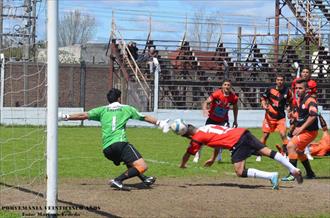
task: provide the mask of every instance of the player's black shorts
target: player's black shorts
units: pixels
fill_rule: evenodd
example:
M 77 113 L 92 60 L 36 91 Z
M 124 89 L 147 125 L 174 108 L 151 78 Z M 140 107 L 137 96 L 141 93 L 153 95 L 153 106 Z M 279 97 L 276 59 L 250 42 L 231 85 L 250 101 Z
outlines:
M 246 131 L 241 137 L 239 140 L 231 150 L 231 157 L 232 163 L 236 163 L 242 161 L 246 159 L 252 155 L 257 155 L 259 150 L 265 147 L 267 147 L 263 144 L 254 136 L 248 131 Z
M 120 162 L 124 162 L 126 165 L 130 164 L 139 159 L 142 158 L 141 154 L 137 151 L 135 147 L 127 142 L 117 142 L 112 144 L 103 150 L 104 156 L 108 159 L 112 161 L 116 166 L 120 165 Z
M 215 125 L 228 126 L 229 126 L 229 121 L 228 120 L 226 121 L 219 122 L 215 121 L 210 118 L 209 117 L 206 121 L 205 125 L 211 124 Z

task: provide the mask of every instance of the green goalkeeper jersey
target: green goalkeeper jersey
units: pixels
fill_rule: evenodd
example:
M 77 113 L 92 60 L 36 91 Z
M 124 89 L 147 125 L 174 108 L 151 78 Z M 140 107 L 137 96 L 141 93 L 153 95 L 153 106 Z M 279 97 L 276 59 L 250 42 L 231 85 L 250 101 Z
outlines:
M 89 120 L 93 120 L 101 122 L 102 133 L 102 137 L 103 149 L 107 148 L 109 146 L 114 143 L 119 142 L 127 142 L 128 140 L 126 134 L 126 124 L 129 119 L 144 120 L 144 115 L 140 113 L 133 107 L 128 105 L 124 105 L 117 102 L 115 102 L 106 106 L 102 106 L 88 111 Z

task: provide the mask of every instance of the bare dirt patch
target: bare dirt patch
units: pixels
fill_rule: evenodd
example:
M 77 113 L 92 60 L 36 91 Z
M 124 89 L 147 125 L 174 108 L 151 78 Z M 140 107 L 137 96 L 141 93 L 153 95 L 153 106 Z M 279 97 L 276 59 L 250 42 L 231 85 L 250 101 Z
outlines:
M 294 182 L 280 184 L 280 190 L 272 190 L 269 182 L 257 179 L 246 179 L 233 177 L 209 178 L 196 177 L 192 178 L 159 178 L 152 188 L 147 188 L 136 179 L 129 180 L 125 183 L 131 187 L 132 191 L 121 191 L 115 190 L 108 186 L 106 180 L 97 179 L 69 180 L 60 181 L 58 195 L 59 215 L 86 217 L 278 217 L 297 216 L 309 217 L 330 214 L 330 178 L 306 180 L 303 185 L 299 185 Z M 9 188 L 8 184 L 0 184 L 2 188 L 1 197 L 1 207 L 9 205 L 36 206 L 44 207 L 44 186 L 40 185 L 22 188 L 12 187 L 6 191 L 2 191 L 4 187 Z M 21 213 L 29 213 L 36 216 L 41 215 L 43 211 L 30 208 L 26 210 L 15 211 Z

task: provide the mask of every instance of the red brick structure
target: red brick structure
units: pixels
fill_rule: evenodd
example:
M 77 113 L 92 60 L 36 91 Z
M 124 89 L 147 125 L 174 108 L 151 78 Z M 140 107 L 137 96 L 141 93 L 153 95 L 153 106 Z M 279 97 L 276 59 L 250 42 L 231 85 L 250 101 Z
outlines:
M 109 65 L 87 65 L 86 68 L 85 95 L 85 102 L 81 102 L 81 90 L 83 91 L 84 84 L 81 87 L 82 75 L 80 65 L 63 64 L 59 66 L 59 107 L 79 107 L 85 103 L 85 108 L 87 110 L 97 106 L 107 104 L 106 96 L 109 86 Z M 33 63 L 7 63 L 5 67 L 5 77 L 4 106 L 7 107 L 23 106 L 30 107 L 43 107 L 46 105 L 47 93 L 46 83 L 47 65 L 40 63 L 39 64 Z

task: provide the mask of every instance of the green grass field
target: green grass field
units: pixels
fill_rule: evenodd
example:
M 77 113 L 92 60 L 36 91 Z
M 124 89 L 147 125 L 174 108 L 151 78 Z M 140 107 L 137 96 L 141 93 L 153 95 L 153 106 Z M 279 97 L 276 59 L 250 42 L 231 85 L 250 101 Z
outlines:
M 128 128 L 127 132 L 130 143 L 136 146 L 146 160 L 149 166 L 148 173 L 159 177 L 176 177 L 200 174 L 211 176 L 226 173 L 233 173 L 228 150 L 224 152 L 224 161 L 220 164 L 216 164 L 210 168 L 203 168 L 203 162 L 211 156 L 212 149 L 204 147 L 201 161 L 197 164 L 189 162 L 189 168 L 184 171 L 178 168 L 181 158 L 187 147 L 189 141 L 172 133 L 164 134 L 159 129 L 147 128 Z M 116 167 L 103 156 L 101 142 L 100 129 L 95 127 L 61 127 L 58 132 L 59 138 L 58 145 L 58 165 L 59 178 L 110 178 L 116 176 L 125 169 L 125 166 Z M 9 177 L 13 176 L 32 177 L 40 174 L 40 170 L 44 167 L 45 161 L 42 159 L 45 145 L 37 143 L 44 140 L 42 130 L 31 127 L 26 128 L 20 127 L 10 128 L 1 127 L 1 158 L 7 157 L 1 162 L 1 172 Z M 268 158 L 263 158 L 263 162 L 255 162 L 255 158 L 251 157 L 247 162 L 247 166 L 256 167 L 266 170 L 277 170 L 285 175 L 286 170 L 281 166 Z M 311 162 L 318 176 L 330 176 L 330 162 L 327 156 Z M 276 133 L 271 135 L 267 143 L 269 147 L 275 149 L 275 144 L 280 144 L 280 136 Z M 256 137 L 260 138 L 261 134 L 261 129 L 250 129 Z M 5 139 L 14 136 L 25 136 L 12 140 L 6 141 Z M 24 169 L 14 173 L 10 173 L 20 168 Z M 12 154 L 6 157 L 8 153 Z
M 192 162 L 192 156 L 187 169 L 183 170 L 178 167 L 182 156 L 186 149 L 189 142 L 187 139 L 176 135 L 171 132 L 167 134 L 163 134 L 160 130 L 152 128 L 128 128 L 127 131 L 129 140 L 140 152 L 148 163 L 149 169 L 146 174 L 155 176 L 160 179 L 166 177 L 178 177 L 205 176 L 209 177 L 220 176 L 235 176 L 228 151 L 224 151 L 224 161 L 218 164 L 214 164 L 211 168 L 204 168 L 203 164 L 211 155 L 212 149 L 204 147 L 201 161 L 197 164 Z M 122 165 L 118 167 L 114 165 L 103 156 L 101 142 L 101 135 L 100 128 L 94 127 L 61 127 L 58 132 L 59 138 L 58 145 L 58 170 L 59 180 L 71 178 L 102 178 L 106 179 L 115 177 L 124 171 L 126 167 Z M 35 177 L 42 177 L 45 170 L 45 162 L 44 158 L 45 144 L 44 133 L 43 129 L 31 127 L 8 127 L 0 126 L 0 182 L 9 182 L 18 180 L 23 183 Z M 261 170 L 272 171 L 279 171 L 281 176 L 285 176 L 287 172 L 285 168 L 279 164 L 268 158 L 264 157 L 261 162 L 256 162 L 254 157 L 250 157 L 247 162 L 247 167 L 253 167 Z M 330 177 L 330 164 L 329 157 L 317 158 L 311 162 L 313 168 L 318 177 Z M 280 136 L 276 133 L 271 135 L 267 143 L 271 148 L 275 149 L 275 144 L 280 144 Z M 261 129 L 251 129 L 252 133 L 259 139 L 261 135 Z M 0 216 L 6 217 L 11 214 L 0 212 Z M 322 135 L 320 131 L 318 138 Z

